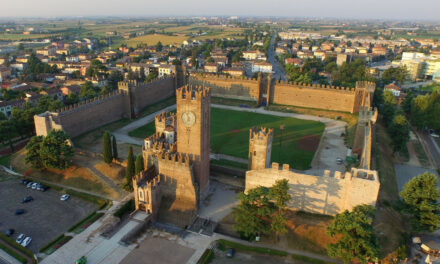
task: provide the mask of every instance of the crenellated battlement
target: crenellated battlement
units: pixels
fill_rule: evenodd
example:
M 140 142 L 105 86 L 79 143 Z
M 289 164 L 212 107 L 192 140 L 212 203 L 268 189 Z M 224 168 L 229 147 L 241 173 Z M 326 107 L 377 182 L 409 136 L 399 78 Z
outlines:
M 239 81 L 258 82 L 261 77 L 259 74 L 257 78 L 244 76 L 234 76 L 223 74 L 219 74 L 199 73 L 191 73 L 190 75 L 190 79 L 193 78 L 204 80 L 208 80 L 215 81 L 223 80 Z
M 122 92 L 121 92 L 117 90 L 112 92 L 105 95 L 101 95 L 97 97 L 95 97 L 91 99 L 84 100 L 75 104 L 70 105 L 64 107 L 57 110 L 56 111 L 60 116 L 74 112 L 81 109 L 90 107 L 91 105 L 98 104 L 105 102 L 119 96 L 122 96 Z
M 250 139 L 251 141 L 258 140 L 262 140 L 267 141 L 268 139 L 269 138 L 273 136 L 273 130 L 272 128 L 260 127 L 252 127 L 250 130 Z
M 154 85 L 160 81 L 174 79 L 174 75 L 170 75 L 172 76 L 165 76 L 156 78 L 150 81 L 143 82 L 139 82 L 136 80 L 127 80 L 119 82 L 118 83 L 118 90 L 128 91 L 130 88 L 139 89 L 146 88 L 150 86 L 150 85 Z
M 377 108 L 367 107 L 361 106 L 359 112 L 358 119 L 358 123 L 366 123 L 369 121 L 371 121 L 374 125 L 376 122 L 378 117 L 378 113 Z
M 327 177 L 336 179 L 341 180 L 353 180 L 354 178 L 364 180 L 379 182 L 377 171 L 373 170 L 360 169 L 356 168 L 352 168 L 350 172 L 345 172 L 345 173 L 338 171 L 334 171 L 333 173 L 329 170 L 324 170 L 323 175 L 308 175 L 306 176 L 321 177 Z M 291 170 L 291 169 L 289 164 L 282 164 L 280 167 L 280 164 L 276 162 L 272 162 L 270 170 L 275 171 L 280 171 L 292 173 L 298 175 L 302 175 Z
M 190 167 L 192 164 L 192 160 L 191 156 L 185 153 L 180 153 L 176 152 L 174 153 L 163 153 L 159 155 L 158 160 L 162 161 L 165 164 L 184 167 Z
M 316 89 L 327 90 L 345 92 L 353 93 L 356 91 L 357 87 L 352 87 L 334 86 L 330 85 L 310 84 L 288 81 L 282 80 L 284 81 L 278 80 L 280 81 L 277 81 L 276 85 L 281 85 L 290 87 L 298 89 Z
M 193 100 L 200 101 L 205 98 L 209 98 L 211 94 L 210 95 L 211 92 L 210 88 L 203 88 L 202 86 L 198 85 L 186 85 L 176 89 L 176 99 L 179 100 Z

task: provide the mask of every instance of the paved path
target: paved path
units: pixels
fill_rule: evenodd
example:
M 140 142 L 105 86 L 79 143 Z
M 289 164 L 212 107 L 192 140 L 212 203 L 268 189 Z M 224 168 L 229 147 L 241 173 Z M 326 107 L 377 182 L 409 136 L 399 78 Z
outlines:
M 84 167 L 87 169 L 97 176 L 100 179 L 111 188 L 115 191 L 120 194 L 121 197 L 128 194 L 126 193 L 128 192 L 123 191 L 120 187 L 94 167 L 91 165 L 92 166 Z
M 223 154 L 211 153 L 210 155 L 210 159 L 218 160 L 222 159 L 236 162 L 246 164 L 248 164 L 248 159 L 241 158 L 228 155 Z
M 135 145 L 139 145 L 142 146 L 143 144 L 143 140 L 138 138 L 132 137 L 131 138 L 128 134 L 129 132 L 135 129 L 151 122 L 154 121 L 156 115 L 160 114 L 161 112 L 166 111 L 168 112 L 176 109 L 176 105 L 174 104 L 154 113 L 150 114 L 135 121 L 111 133 L 116 137 L 116 139 L 119 141 Z

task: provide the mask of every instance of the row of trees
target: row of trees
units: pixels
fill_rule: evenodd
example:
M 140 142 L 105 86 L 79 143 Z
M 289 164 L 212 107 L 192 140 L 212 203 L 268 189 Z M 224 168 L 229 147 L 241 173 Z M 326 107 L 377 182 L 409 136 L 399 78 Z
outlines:
M 71 166 L 70 160 L 73 156 L 74 152 L 73 148 L 69 142 L 69 136 L 61 130 L 51 130 L 47 136 L 36 136 L 32 137 L 26 146 L 27 151 L 25 161 L 29 164 L 34 168 L 39 169 L 45 169 L 49 168 L 60 169 L 65 169 Z
M 423 129 L 427 128 L 434 129 L 440 132 L 440 91 L 436 90 L 430 94 L 416 96 L 412 93 L 409 93 L 406 100 L 407 102 L 404 109 L 409 116 L 412 124 L 418 128 Z
M 397 107 L 397 102 L 395 97 L 391 91 L 385 91 L 381 88 L 377 88 L 375 92 L 374 99 L 375 103 L 378 107 L 385 125 L 392 141 L 393 151 L 402 151 L 406 150 L 406 144 L 409 139 L 409 123 L 404 113 L 401 109 Z M 409 101 L 405 100 L 402 104 L 403 108 Z
M 143 159 L 142 154 L 141 154 L 136 157 L 134 155 L 132 146 L 130 146 L 129 149 L 127 161 L 127 165 L 126 169 L 125 176 L 126 181 L 124 187 L 127 191 L 133 191 L 132 181 L 133 177 L 143 171 L 144 167 L 144 163 Z

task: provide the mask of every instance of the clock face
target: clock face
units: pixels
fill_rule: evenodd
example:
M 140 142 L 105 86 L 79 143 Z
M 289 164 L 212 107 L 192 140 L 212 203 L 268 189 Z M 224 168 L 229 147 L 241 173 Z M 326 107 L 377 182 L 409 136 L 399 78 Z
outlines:
M 195 114 L 193 112 L 187 111 L 189 112 L 184 112 L 181 117 L 182 121 L 185 126 L 192 126 L 195 122 L 195 118 L 196 120 Z

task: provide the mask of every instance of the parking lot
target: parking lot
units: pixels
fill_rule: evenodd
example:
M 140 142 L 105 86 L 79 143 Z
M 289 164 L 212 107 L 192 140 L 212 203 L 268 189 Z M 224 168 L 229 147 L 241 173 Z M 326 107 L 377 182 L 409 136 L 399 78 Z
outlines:
M 67 231 L 67 229 L 84 218 L 96 209 L 96 205 L 84 201 L 75 197 L 71 197 L 66 201 L 60 201 L 61 194 L 54 190 L 50 189 L 45 192 L 29 189 L 18 180 L 8 180 L 10 181 L 0 182 L 0 232 L 4 233 L 11 228 L 16 230 L 12 237 L 15 240 L 17 236 L 21 233 L 31 237 L 32 241 L 28 247 L 32 252 L 36 253 L 41 248 L 60 235 Z M 31 195 L 33 197 L 33 201 L 23 204 L 21 203 L 24 197 Z M 16 209 L 24 209 L 25 213 L 21 215 L 15 215 Z

